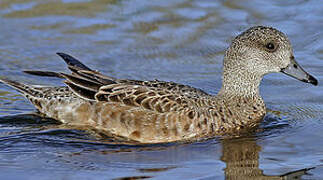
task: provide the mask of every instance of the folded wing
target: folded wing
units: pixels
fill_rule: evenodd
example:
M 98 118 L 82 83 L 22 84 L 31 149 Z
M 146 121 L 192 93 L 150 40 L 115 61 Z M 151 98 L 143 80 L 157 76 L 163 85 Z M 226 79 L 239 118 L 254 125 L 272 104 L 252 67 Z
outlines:
M 193 106 L 198 98 L 196 97 L 210 96 L 202 90 L 188 86 L 171 82 L 165 82 L 156 80 L 152 81 L 148 81 L 126 80 L 118 79 L 104 75 L 97 71 L 91 69 L 83 64 L 72 56 L 62 53 L 57 53 L 67 64 L 72 73 L 70 74 L 46 71 L 23 71 L 27 73 L 40 76 L 46 76 L 64 78 L 65 80 L 65 84 L 77 95 L 81 98 L 93 101 L 103 101 L 121 103 L 130 106 L 135 106 L 140 107 L 154 111 L 161 112 L 177 111 L 188 106 Z

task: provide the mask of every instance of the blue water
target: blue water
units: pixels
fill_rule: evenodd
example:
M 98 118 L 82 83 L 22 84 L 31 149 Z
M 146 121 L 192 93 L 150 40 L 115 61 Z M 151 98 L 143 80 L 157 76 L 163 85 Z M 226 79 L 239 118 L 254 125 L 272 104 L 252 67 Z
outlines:
M 323 175 L 323 87 L 320 82 L 323 82 L 323 32 L 323 4 L 320 0 L 258 1 L 219 1 L 205 0 L 195 1 L 187 0 L 149 1 L 135 0 L 131 1 L 103 0 L 46 0 L 0 0 L 0 76 L 33 84 L 52 85 L 58 86 L 63 84 L 60 79 L 50 78 L 40 78 L 24 74 L 20 71 L 28 69 L 59 71 L 67 72 L 65 65 L 55 53 L 64 52 L 73 55 L 92 68 L 114 77 L 147 80 L 158 79 L 188 84 L 214 94 L 219 90 L 221 81 L 221 70 L 223 54 L 233 37 L 253 25 L 267 25 L 272 26 L 286 33 L 292 42 L 296 59 L 304 68 L 319 80 L 319 85 L 315 87 L 301 82 L 281 74 L 274 74 L 266 76 L 261 85 L 261 93 L 267 105 L 268 113 L 257 132 L 233 139 L 219 138 L 187 144 L 127 145 L 108 137 L 102 137 L 94 132 L 77 130 L 54 121 L 34 115 L 35 108 L 15 91 L 1 84 L 0 89 L 0 179 L 115 179 L 119 178 L 184 179 L 273 179 L 283 177 L 298 177 L 304 179 L 322 179 Z

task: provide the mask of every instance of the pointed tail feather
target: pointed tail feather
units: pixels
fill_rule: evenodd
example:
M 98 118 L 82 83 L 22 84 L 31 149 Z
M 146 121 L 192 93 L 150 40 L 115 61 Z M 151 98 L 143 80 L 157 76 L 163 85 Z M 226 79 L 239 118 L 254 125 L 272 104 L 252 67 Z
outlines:
M 29 70 L 25 70 L 22 72 L 29 74 L 39 76 L 53 77 L 64 78 L 60 73 L 49 71 L 45 71 Z
M 115 84 L 116 83 L 116 79 L 108 76 L 103 75 L 97 71 L 95 71 L 89 68 L 83 64 L 78 60 L 71 56 L 63 53 L 56 53 L 67 63 L 68 67 L 72 72 L 71 74 L 59 73 L 61 78 L 62 77 L 66 79 L 64 82 L 74 93 L 75 94 L 82 98 L 89 100 L 95 100 L 95 95 L 99 90 L 99 88 L 105 85 L 111 84 Z M 48 74 L 52 76 L 52 73 Z
M 0 78 L 0 82 L 10 86 L 11 87 L 15 89 L 21 93 L 25 95 L 29 95 L 34 96 L 39 92 L 30 85 L 28 85 L 18 82 L 14 81 L 4 78 Z
M 69 69 L 73 72 L 77 74 L 79 73 L 77 72 L 83 70 L 87 71 L 96 72 L 94 71 L 85 65 L 75 58 L 67 54 L 58 52 L 57 55 L 58 55 L 65 61 L 68 66 Z M 22 71 L 28 74 L 39 76 L 56 77 L 60 78 L 64 78 L 61 74 L 61 73 L 49 71 L 28 70 L 27 70 Z
M 47 71 L 29 70 L 23 71 L 26 73 L 39 76 L 56 77 L 66 79 L 64 82 L 75 94 L 82 98 L 90 100 L 95 100 L 95 95 L 103 85 L 115 84 L 119 81 L 117 79 L 107 76 L 103 75 L 97 71 L 91 69 L 83 64 L 78 60 L 71 56 L 64 53 L 56 53 L 67 63 L 68 67 L 72 72 L 71 74 L 62 73 L 58 72 Z M 30 95 L 35 97 L 42 93 L 37 87 L 24 84 L 6 79 L 1 79 L 0 81 L 16 89 L 20 92 L 24 94 L 25 96 Z
M 67 54 L 58 52 L 57 55 L 58 55 L 66 62 L 69 67 L 69 69 L 70 69 L 74 72 L 75 70 L 75 66 L 77 70 L 81 70 L 94 71 L 88 67 L 75 58 Z M 72 70 L 71 68 L 72 66 Z
M 116 78 L 111 77 L 104 75 L 103 75 L 99 72 L 95 70 L 93 70 L 88 67 L 75 58 L 67 54 L 63 53 L 57 53 L 67 64 L 69 69 L 73 72 L 81 76 L 84 76 L 88 78 L 95 79 L 98 81 L 103 81 L 100 83 L 105 83 L 109 84 L 114 82 L 115 80 L 116 82 Z M 52 71 L 51 73 L 50 71 L 50 75 L 53 75 Z

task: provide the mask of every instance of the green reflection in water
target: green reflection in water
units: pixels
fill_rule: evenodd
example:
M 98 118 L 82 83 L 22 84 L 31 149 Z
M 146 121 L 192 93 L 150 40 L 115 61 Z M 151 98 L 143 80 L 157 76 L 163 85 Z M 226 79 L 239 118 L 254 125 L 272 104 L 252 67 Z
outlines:
M 4 9 L 10 7 L 12 5 L 16 4 L 20 4 L 25 3 L 32 2 L 32 0 L 2 0 L 0 4 L 0 9 Z
M 92 1 L 86 2 L 82 2 L 64 3 L 60 1 L 55 2 L 39 3 L 31 8 L 25 10 L 15 11 L 5 14 L 4 17 L 13 18 L 23 18 L 43 16 L 54 15 L 80 16 L 91 17 L 96 16 L 97 13 L 106 11 L 109 4 L 115 4 L 119 1 L 115 0 L 94 0 Z M 18 0 L 12 1 L 7 0 L 6 2 L 2 3 L 1 7 L 4 8 L 4 7 L 8 7 L 12 4 L 17 3 L 21 3 L 32 2 L 28 0 Z
M 70 23 L 64 22 L 58 22 L 60 23 L 56 23 L 47 25 L 34 25 L 30 26 L 31 29 L 38 30 L 46 30 L 59 29 L 69 24 Z
M 109 24 L 96 24 L 92 25 L 84 27 L 72 29 L 66 31 L 63 33 L 72 34 L 95 34 L 98 30 L 102 30 L 110 28 L 115 27 L 115 25 Z

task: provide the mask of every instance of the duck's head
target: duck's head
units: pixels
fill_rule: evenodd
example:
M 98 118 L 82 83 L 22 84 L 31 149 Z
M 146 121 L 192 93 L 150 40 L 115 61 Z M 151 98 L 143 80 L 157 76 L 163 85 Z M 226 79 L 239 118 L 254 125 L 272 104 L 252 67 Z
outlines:
M 282 72 L 301 81 L 315 85 L 319 82 L 312 76 L 305 71 L 303 69 L 296 61 L 294 57 L 292 47 L 290 42 L 285 34 L 271 27 L 257 26 L 249 29 L 237 36 L 233 41 L 226 53 L 224 61 L 224 73 L 228 75 L 228 73 L 237 73 L 242 76 L 251 76 L 262 78 L 266 74 L 274 72 Z

